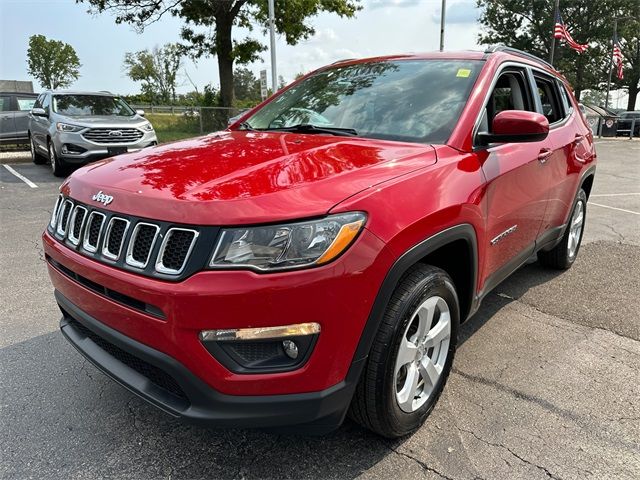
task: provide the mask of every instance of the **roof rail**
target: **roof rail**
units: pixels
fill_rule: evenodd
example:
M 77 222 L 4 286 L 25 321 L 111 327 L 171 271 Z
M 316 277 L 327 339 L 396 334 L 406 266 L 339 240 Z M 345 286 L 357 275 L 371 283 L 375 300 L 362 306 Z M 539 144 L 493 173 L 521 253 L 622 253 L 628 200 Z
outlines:
M 514 48 L 499 44 L 495 45 L 492 45 L 487 48 L 484 53 L 489 54 L 497 52 L 503 52 L 510 53 L 528 58 L 528 59 L 536 61 L 543 64 L 548 67 L 554 69 L 553 65 L 537 56 L 527 52 Z

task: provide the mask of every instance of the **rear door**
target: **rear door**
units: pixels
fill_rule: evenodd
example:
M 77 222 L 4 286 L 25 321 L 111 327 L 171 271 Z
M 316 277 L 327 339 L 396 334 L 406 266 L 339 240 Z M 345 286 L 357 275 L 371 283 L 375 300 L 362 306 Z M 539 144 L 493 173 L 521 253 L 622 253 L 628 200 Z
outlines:
M 15 137 L 15 129 L 14 114 L 12 106 L 12 102 L 13 100 L 11 95 L 0 95 L 0 142 L 9 142 Z
M 16 135 L 22 139 L 27 139 L 28 135 L 29 113 L 36 101 L 36 97 L 34 96 L 15 94 L 15 106 L 14 119 Z
M 548 141 L 551 152 L 544 163 L 544 175 L 548 198 L 547 206 L 539 234 L 539 243 L 544 244 L 548 240 L 553 240 L 562 229 L 573 203 L 579 179 L 579 173 L 587 153 L 585 147 L 590 142 L 586 135 L 591 135 L 590 131 L 584 124 L 570 101 L 564 85 L 555 78 L 534 69 L 533 74 L 536 90 L 536 99 L 540 112 L 547 117 L 550 127 Z
M 486 196 L 486 236 L 487 240 L 483 278 L 487 280 L 481 288 L 491 289 L 524 261 L 534 250 L 536 237 L 544 216 L 547 199 L 547 190 L 543 164 L 539 159 L 549 151 L 547 140 L 538 142 L 498 144 L 477 152 L 487 181 Z M 493 118 L 502 110 L 516 110 L 537 111 L 531 86 L 530 74 L 526 67 L 508 66 L 499 73 L 482 115 L 477 132 L 490 131 Z

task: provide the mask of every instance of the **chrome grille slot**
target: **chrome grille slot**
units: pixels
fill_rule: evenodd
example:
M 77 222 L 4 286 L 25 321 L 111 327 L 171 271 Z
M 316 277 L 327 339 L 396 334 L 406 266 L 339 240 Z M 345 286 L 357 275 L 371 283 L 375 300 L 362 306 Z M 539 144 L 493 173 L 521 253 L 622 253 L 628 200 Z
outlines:
M 156 271 L 163 273 L 176 275 L 181 273 L 192 250 L 198 236 L 198 232 L 190 229 L 176 228 L 171 228 L 168 231 L 161 246 L 156 263 Z
M 85 139 L 97 143 L 104 144 L 127 143 L 135 143 L 143 137 L 144 133 L 136 128 L 92 128 L 82 134 Z
M 89 252 L 93 253 L 97 251 L 98 244 L 105 220 L 105 215 L 96 211 L 92 211 L 89 215 L 85 229 L 83 244 L 83 249 Z
M 121 253 L 124 239 L 129 226 L 129 221 L 123 218 L 117 217 L 112 217 L 107 226 L 102 251 L 103 256 L 112 260 L 117 260 Z
M 148 263 L 150 255 L 153 249 L 159 232 L 159 227 L 156 225 L 140 222 L 135 227 L 132 233 L 127 250 L 126 259 L 127 264 L 140 268 L 145 268 Z
M 77 205 L 73 211 L 70 221 L 70 228 L 67 236 L 69 241 L 74 245 L 78 245 L 79 244 L 82 232 L 82 228 L 85 220 L 86 219 L 87 209 L 81 206 Z
M 57 222 L 60 205 L 62 204 L 63 200 L 63 196 L 60 194 L 57 199 L 53 209 L 50 221 L 50 225 L 53 229 L 55 227 Z
M 66 235 L 68 225 L 70 218 L 70 214 L 73 208 L 73 202 L 70 200 L 65 200 L 61 207 L 60 206 L 61 210 L 58 216 L 58 220 L 56 229 L 56 233 L 63 237 Z

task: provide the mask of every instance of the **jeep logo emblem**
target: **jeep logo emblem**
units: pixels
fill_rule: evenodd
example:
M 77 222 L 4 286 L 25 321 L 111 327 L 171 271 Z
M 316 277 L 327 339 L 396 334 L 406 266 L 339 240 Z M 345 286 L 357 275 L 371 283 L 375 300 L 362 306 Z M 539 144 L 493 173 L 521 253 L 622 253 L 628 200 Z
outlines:
M 109 205 L 114 199 L 114 197 L 106 194 L 101 191 L 100 191 L 92 196 L 92 200 L 96 201 L 103 204 L 105 206 Z

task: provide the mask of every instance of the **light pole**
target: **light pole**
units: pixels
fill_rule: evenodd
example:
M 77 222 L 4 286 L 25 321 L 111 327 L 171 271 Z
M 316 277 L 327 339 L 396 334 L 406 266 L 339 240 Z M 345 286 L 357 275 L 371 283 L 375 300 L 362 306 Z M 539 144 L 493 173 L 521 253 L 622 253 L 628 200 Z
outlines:
M 555 32 L 556 18 L 558 14 L 559 8 L 559 0 L 555 0 L 555 3 L 553 17 L 552 32 L 553 32 L 549 58 L 549 62 L 552 66 L 554 61 L 554 60 L 556 40 L 555 36 Z
M 269 29 L 270 31 L 270 42 L 271 64 L 272 86 L 272 94 L 275 94 L 277 90 L 277 75 L 276 60 L 275 37 L 275 29 L 274 0 L 268 0 Z
M 446 0 L 442 0 L 441 12 L 440 33 L 440 45 L 439 50 L 442 52 L 444 49 L 444 38 L 445 24 L 446 4 Z

